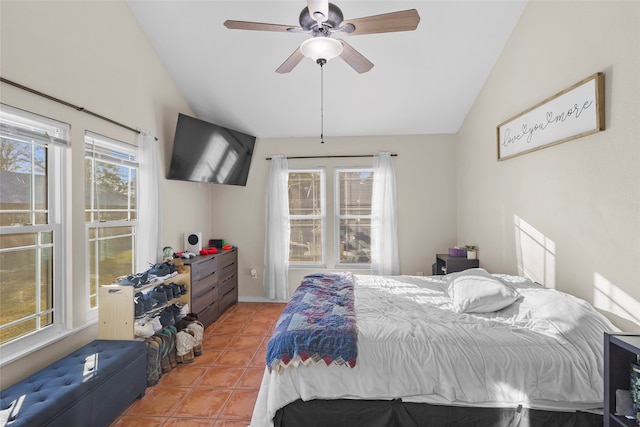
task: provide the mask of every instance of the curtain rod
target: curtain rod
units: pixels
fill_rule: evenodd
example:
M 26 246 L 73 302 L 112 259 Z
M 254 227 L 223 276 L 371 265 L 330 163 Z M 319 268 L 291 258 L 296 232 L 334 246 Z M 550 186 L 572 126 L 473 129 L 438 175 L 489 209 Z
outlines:
M 96 113 L 86 109 L 84 107 L 80 107 L 60 99 L 36 90 L 25 86 L 2 77 L 0 77 L 0 81 L 26 91 L 56 102 L 81 112 L 83 112 L 98 118 L 136 133 L 140 134 L 141 131 Z M 154 137 L 157 142 L 158 138 L 154 136 Z
M 375 155 L 371 154 L 373 155 L 337 155 L 315 156 L 299 156 L 287 157 L 287 159 L 305 159 L 328 158 L 347 158 L 370 157 L 374 157 Z M 390 156 L 395 157 L 398 155 L 396 154 L 390 154 Z M 267 157 L 266 160 L 272 160 L 272 157 Z

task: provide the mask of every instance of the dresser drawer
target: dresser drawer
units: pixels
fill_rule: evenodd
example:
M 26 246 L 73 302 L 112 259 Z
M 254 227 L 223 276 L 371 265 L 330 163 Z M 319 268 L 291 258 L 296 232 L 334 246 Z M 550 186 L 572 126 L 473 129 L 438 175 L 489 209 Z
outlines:
M 237 278 L 233 276 L 233 278 L 220 285 L 219 290 L 219 297 L 220 301 L 232 299 L 234 304 L 236 302 L 238 297 L 238 293 Z
M 212 256 L 191 264 L 191 277 L 192 281 L 196 281 L 202 278 L 210 275 L 218 269 L 219 262 L 217 256 Z
M 227 294 L 220 299 L 220 311 L 221 313 L 225 311 L 236 303 L 238 298 L 237 297 L 237 287 L 236 287 Z
M 221 269 L 220 281 L 224 281 L 228 280 L 228 279 L 236 276 L 237 267 L 235 263 L 233 263 Z
M 224 280 L 220 281 L 219 289 L 220 297 L 221 298 L 233 291 L 235 290 L 237 294 L 237 277 L 235 275 L 228 277 Z
M 193 311 L 197 312 L 212 303 L 219 299 L 219 287 L 217 283 L 215 284 L 211 284 L 207 287 L 201 288 L 198 294 L 193 293 L 192 300 Z
M 232 250 L 226 251 L 218 255 L 219 263 L 220 268 L 225 268 L 236 263 L 237 258 L 236 255 L 236 251 L 237 250 L 233 249 Z
M 191 286 L 192 290 L 192 297 L 196 298 L 209 289 L 213 287 L 218 285 L 219 281 L 218 279 L 219 273 L 215 271 L 209 275 L 193 281 Z
M 205 307 L 199 311 L 194 311 L 198 316 L 198 320 L 203 324 L 205 328 L 214 322 L 219 316 L 219 305 L 218 301 L 210 304 Z

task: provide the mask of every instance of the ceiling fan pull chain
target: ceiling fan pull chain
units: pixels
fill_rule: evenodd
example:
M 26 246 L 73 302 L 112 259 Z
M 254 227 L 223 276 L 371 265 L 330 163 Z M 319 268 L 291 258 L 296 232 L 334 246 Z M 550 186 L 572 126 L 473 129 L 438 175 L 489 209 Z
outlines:
M 323 145 L 324 141 L 323 129 L 324 127 L 324 99 L 323 95 L 324 91 L 323 76 L 323 66 L 326 62 L 326 60 L 322 59 L 318 59 L 317 62 L 320 66 L 321 74 L 321 84 L 320 86 L 321 92 L 320 96 L 321 100 L 321 105 L 320 109 L 321 115 L 320 122 L 321 120 L 321 142 Z

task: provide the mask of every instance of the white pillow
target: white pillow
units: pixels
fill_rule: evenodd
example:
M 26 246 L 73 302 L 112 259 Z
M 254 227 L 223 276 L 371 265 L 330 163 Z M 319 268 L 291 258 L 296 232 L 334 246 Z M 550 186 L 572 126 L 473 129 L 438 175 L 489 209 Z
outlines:
M 500 310 L 510 305 L 518 299 L 520 295 L 515 289 L 506 282 L 490 274 L 480 267 L 463 271 L 444 279 L 450 281 L 448 292 L 452 302 L 453 310 L 459 313 L 487 313 Z

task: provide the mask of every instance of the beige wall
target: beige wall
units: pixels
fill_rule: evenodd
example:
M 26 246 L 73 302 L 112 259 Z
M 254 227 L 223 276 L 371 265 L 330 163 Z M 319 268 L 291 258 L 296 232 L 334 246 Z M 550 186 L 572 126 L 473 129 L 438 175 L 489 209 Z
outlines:
M 454 170 L 455 150 L 454 135 L 423 136 L 325 137 L 325 144 L 320 144 L 319 138 L 297 139 L 269 139 L 257 141 L 247 185 L 243 188 L 213 185 L 213 195 L 212 218 L 215 236 L 225 239 L 239 248 L 239 291 L 241 299 L 255 299 L 263 296 L 263 280 L 265 220 L 265 193 L 270 163 L 264 158 L 276 154 L 285 154 L 290 157 L 298 156 L 372 154 L 383 150 L 398 154 L 394 159 L 397 183 L 399 252 L 401 274 L 430 273 L 437 252 L 446 251 L 448 247 L 455 244 L 456 211 L 455 206 L 455 174 Z M 291 168 L 302 167 L 325 166 L 328 180 L 332 178 L 332 166 L 372 166 L 372 158 L 292 159 L 288 163 Z M 289 276 L 289 290 L 294 291 L 304 274 L 309 274 L 309 270 L 291 269 Z M 253 267 L 258 271 L 258 279 L 252 280 L 249 273 Z M 328 193 L 328 214 L 332 212 L 333 201 Z
M 501 56 L 458 135 L 457 165 L 458 239 L 479 245 L 482 265 L 491 271 L 512 273 L 527 272 L 540 282 L 585 299 L 615 318 L 619 316 L 640 323 L 640 119 L 640 1 L 534 1 L 529 3 Z M 604 72 L 606 131 L 500 162 L 496 161 L 496 125 L 596 72 Z
M 0 70 L 2 77 L 54 96 L 131 126 L 144 128 L 158 136 L 165 163 L 171 146 L 178 112 L 191 113 L 190 109 L 134 20 L 125 3 L 88 1 L 77 2 L 39 1 L 16 2 L 3 0 L 0 4 Z M 72 255 L 67 259 L 68 304 L 71 308 L 69 322 L 77 332 L 40 351 L 3 366 L 0 371 L 1 389 L 97 337 L 96 323 L 87 325 L 85 277 L 84 180 L 84 133 L 86 129 L 136 145 L 136 134 L 88 115 L 2 83 L 0 95 L 1 102 L 71 124 L 70 183 L 66 214 L 71 225 L 67 233 Z M 164 214 L 164 240 L 175 245 L 182 241 L 182 228 L 175 225 L 183 222 L 208 232 L 211 222 L 207 212 L 211 202 L 211 190 L 182 183 L 163 181 L 164 202 L 159 211 Z

